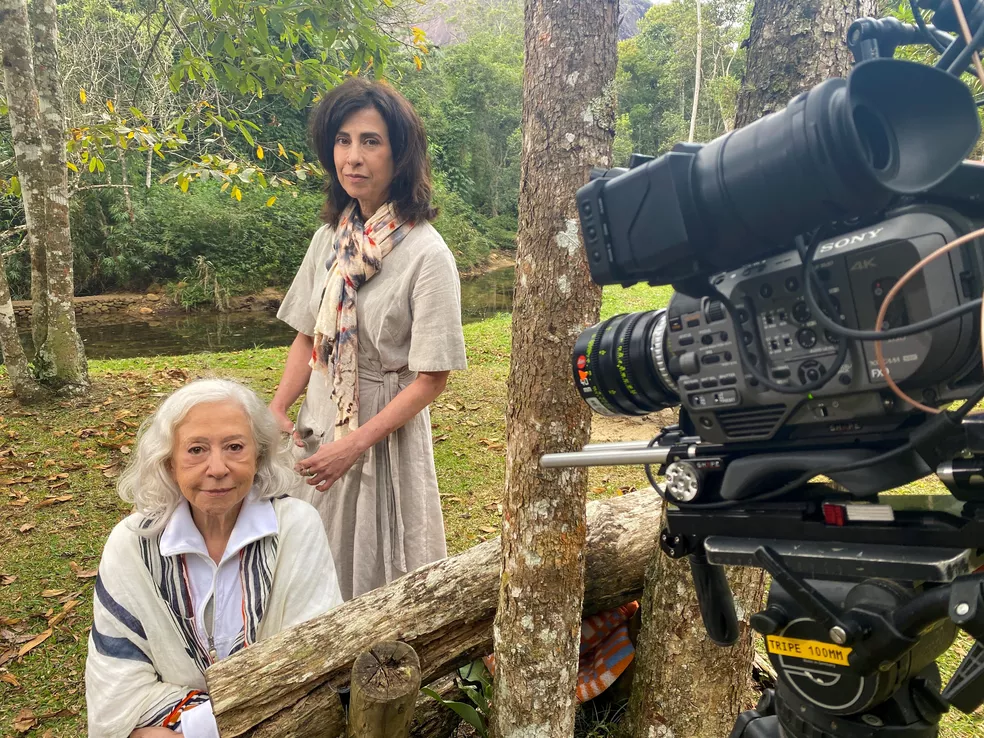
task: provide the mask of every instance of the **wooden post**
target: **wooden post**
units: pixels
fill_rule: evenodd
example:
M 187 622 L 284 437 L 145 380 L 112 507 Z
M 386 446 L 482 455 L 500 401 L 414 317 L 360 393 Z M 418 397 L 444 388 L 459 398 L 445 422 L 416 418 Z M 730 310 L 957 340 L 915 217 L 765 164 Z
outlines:
M 410 726 L 416 700 L 421 684 L 421 670 L 417 654 L 409 645 L 396 641 L 382 641 L 360 655 L 356 660 L 352 670 L 351 689 L 347 734 L 348 738 L 406 738 L 409 734 Z

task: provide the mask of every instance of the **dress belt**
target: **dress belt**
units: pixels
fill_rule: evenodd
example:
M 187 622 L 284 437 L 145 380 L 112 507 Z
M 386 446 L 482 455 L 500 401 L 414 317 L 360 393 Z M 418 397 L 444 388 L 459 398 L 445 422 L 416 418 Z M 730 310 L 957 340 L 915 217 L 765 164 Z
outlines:
M 375 446 L 376 452 L 385 454 L 384 465 L 388 473 L 381 483 L 376 485 L 377 510 L 385 514 L 381 528 L 382 534 L 380 552 L 390 551 L 390 556 L 383 556 L 386 580 L 390 581 L 397 575 L 407 571 L 404 537 L 405 527 L 403 517 L 399 471 L 401 467 L 401 452 L 398 432 L 394 432 Z M 360 401 L 368 394 L 360 391 L 368 385 L 378 385 L 382 390 L 375 395 L 376 400 L 371 410 L 371 416 L 378 414 L 401 390 L 401 386 L 408 384 L 416 377 L 416 373 L 406 368 L 396 371 L 382 371 L 359 365 Z M 392 571 L 395 564 L 399 572 Z

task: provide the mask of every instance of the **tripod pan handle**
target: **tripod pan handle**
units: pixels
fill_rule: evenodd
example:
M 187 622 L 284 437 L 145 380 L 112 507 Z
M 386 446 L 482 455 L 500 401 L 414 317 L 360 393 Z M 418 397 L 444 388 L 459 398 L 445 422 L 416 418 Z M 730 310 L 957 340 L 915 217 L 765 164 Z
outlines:
M 702 619 L 709 638 L 718 646 L 731 646 L 738 640 L 739 632 L 733 597 L 723 566 L 710 564 L 702 551 L 688 556 Z

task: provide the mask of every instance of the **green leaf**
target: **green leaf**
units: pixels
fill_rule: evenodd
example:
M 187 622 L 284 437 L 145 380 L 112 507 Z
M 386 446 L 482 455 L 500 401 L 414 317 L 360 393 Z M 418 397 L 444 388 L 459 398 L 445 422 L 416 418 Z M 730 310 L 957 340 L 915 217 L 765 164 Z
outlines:
M 265 14 L 260 8 L 254 14 L 257 32 L 261 44 L 262 44 L 261 48 L 269 46 L 267 22 Z
M 237 127 L 244 139 L 249 143 L 251 147 L 256 146 L 255 141 L 246 126 L 242 121 L 239 121 Z
M 21 185 L 19 177 L 15 175 L 10 180 L 10 193 L 15 197 L 21 197 L 22 193 Z

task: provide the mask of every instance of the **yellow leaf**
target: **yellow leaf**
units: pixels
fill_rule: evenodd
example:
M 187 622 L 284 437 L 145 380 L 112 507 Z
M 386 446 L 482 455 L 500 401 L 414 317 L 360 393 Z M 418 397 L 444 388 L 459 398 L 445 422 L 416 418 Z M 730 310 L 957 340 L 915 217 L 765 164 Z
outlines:
M 179 186 L 182 192 L 187 193 L 189 186 L 189 180 L 186 178 L 182 178 L 179 182 Z
M 84 89 L 80 88 L 79 93 L 79 98 L 81 103 L 85 105 L 87 99 L 86 92 Z
M 230 186 L 230 182 L 226 181 L 223 185 L 222 184 L 221 191 L 225 192 Z
M 106 106 L 108 109 L 110 113 L 115 113 L 115 109 L 112 100 L 107 100 L 106 102 Z
M 418 70 L 422 70 L 422 62 L 419 56 L 415 54 L 413 58 L 414 62 L 415 65 Z
M 238 186 L 233 186 L 231 193 L 232 195 L 237 201 L 241 201 L 242 197 L 242 194 Z
M 258 146 L 256 150 L 256 155 L 258 159 L 263 160 L 264 156 L 264 152 L 262 146 Z
M 266 205 L 268 207 L 272 207 L 276 201 L 276 196 L 272 196 L 267 200 Z
M 286 152 L 282 144 L 278 143 L 278 151 L 280 156 L 286 158 Z
M 78 168 L 71 162 L 67 162 L 67 167 L 71 170 L 77 173 L 78 173 Z

